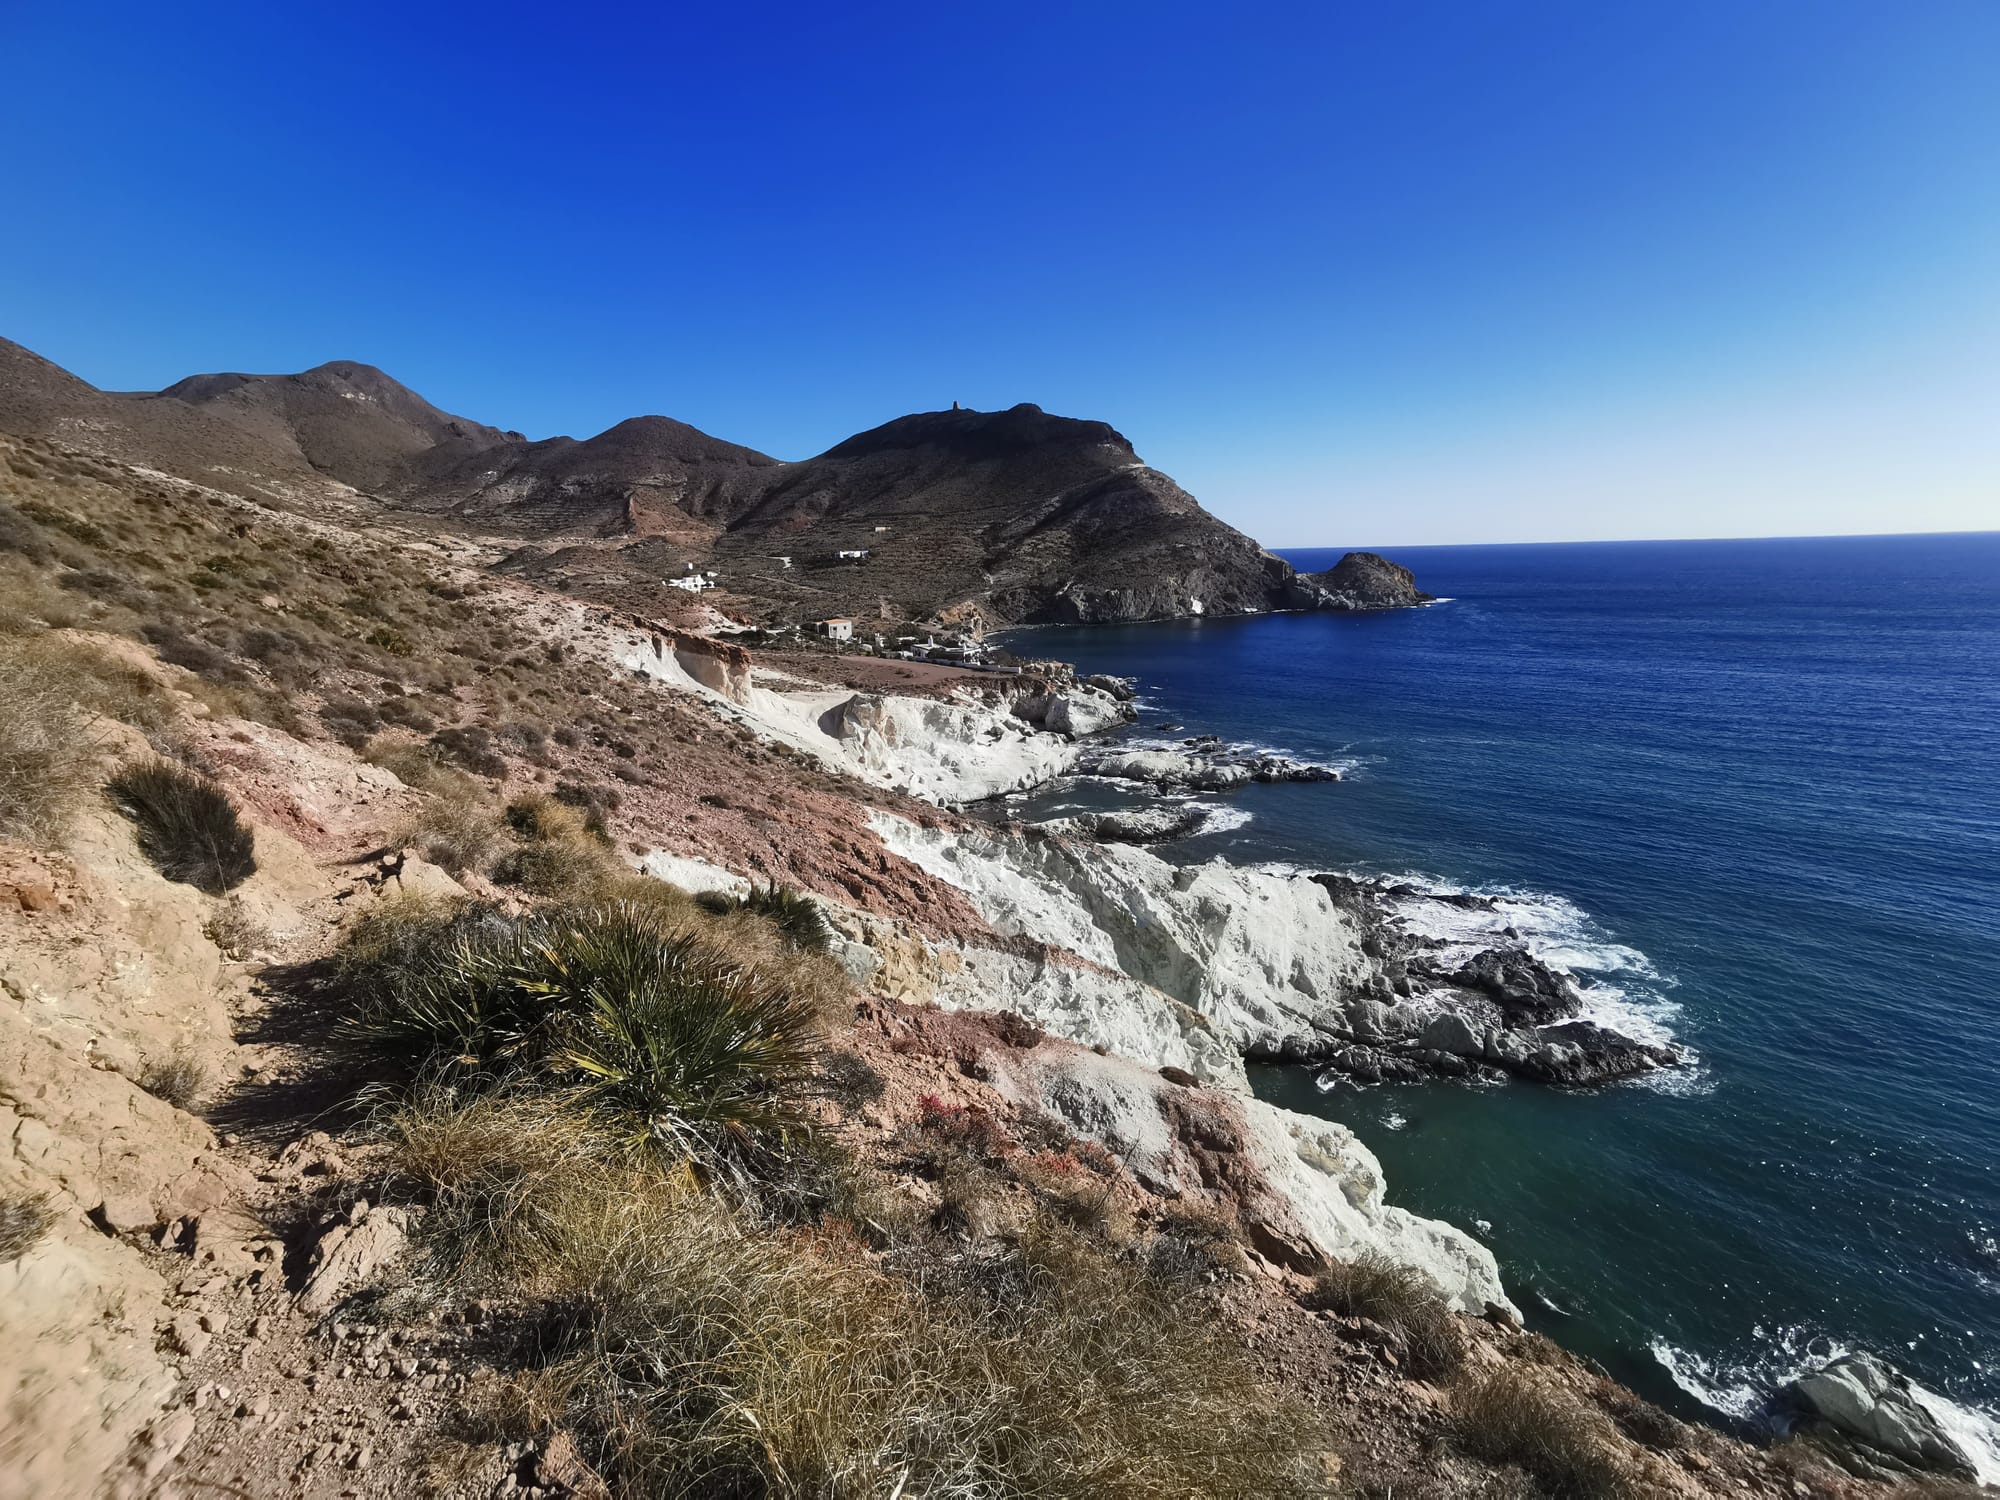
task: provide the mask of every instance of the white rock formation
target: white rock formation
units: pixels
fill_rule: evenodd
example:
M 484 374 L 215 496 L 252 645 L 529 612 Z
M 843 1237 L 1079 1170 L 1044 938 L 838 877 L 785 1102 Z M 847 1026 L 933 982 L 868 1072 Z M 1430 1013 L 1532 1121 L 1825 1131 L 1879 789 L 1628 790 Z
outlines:
M 755 671 L 669 635 L 629 629 L 592 641 L 616 666 L 709 698 L 720 711 L 767 742 L 781 743 L 868 782 L 946 805 L 970 802 L 1040 784 L 1067 771 L 1079 752 L 1067 736 L 1122 719 L 1125 707 L 1109 692 L 1079 684 L 1059 695 L 1060 711 L 1045 704 L 1042 717 L 1057 716 L 1049 731 L 963 691 L 946 698 L 858 694 L 843 688 L 778 693 L 757 683 Z
M 700 858 L 675 854 L 668 851 L 655 849 L 647 852 L 638 862 L 639 871 L 693 894 L 720 892 L 739 896 L 749 893 L 752 884 L 748 879 Z
M 1242 1098 L 1184 1089 L 1123 1057 L 1067 1052 L 1052 1060 L 1044 1049 L 1032 1054 L 997 1053 L 991 1059 L 993 1085 L 1002 1093 L 1059 1119 L 1078 1137 L 1094 1141 L 1121 1160 L 1146 1189 L 1172 1198 L 1221 1188 L 1235 1198 L 1263 1249 L 1284 1258 L 1315 1253 L 1348 1260 L 1372 1252 L 1425 1272 L 1460 1309 L 1479 1314 L 1491 1303 L 1512 1312 L 1491 1252 L 1454 1227 L 1386 1205 L 1378 1160 L 1345 1127 Z
M 1248 1084 L 1241 1054 L 1220 1038 L 1199 1013 L 1153 987 L 1109 969 L 1054 958 L 1032 959 L 987 948 L 953 945 L 957 965 L 942 972 L 932 997 L 934 1003 L 957 1009 L 1008 1009 L 1030 1018 L 1054 1035 L 1152 1065 L 1180 1067 L 1200 1079 L 1237 1093 L 1248 1093 Z
M 1140 982 L 1122 1003 L 1084 1011 L 1080 1021 L 1099 1033 L 1074 1039 L 1103 1044 L 1156 1064 L 1178 1061 L 1163 1054 L 1185 1028 L 1163 1022 L 1163 1006 L 1144 995 L 1147 986 L 1199 1014 L 1219 1046 L 1238 1058 L 1325 1023 L 1346 1028 L 1348 1009 L 1375 976 L 1356 920 L 1313 881 L 1233 866 L 1221 861 L 1179 868 L 1142 849 L 1009 834 L 928 829 L 879 811 L 870 821 L 889 848 L 961 890 L 997 932 L 1033 936 Z M 1069 1016 L 1058 1014 L 1043 1022 L 1069 1035 Z
M 1217 763 L 1174 750 L 1154 749 L 1129 749 L 1092 757 L 1087 768 L 1090 774 L 1116 779 L 1140 781 L 1165 786 L 1183 786 L 1203 790 L 1227 790 L 1247 784 L 1253 779 L 1251 770 L 1246 766 L 1230 763 Z
M 1460 1309 L 1477 1313 L 1491 1303 L 1519 1315 L 1505 1294 L 1493 1252 L 1450 1224 L 1421 1217 L 1384 1203 L 1385 1182 L 1378 1160 L 1346 1127 L 1249 1099 L 1243 1103 L 1253 1134 L 1255 1158 L 1274 1188 L 1287 1199 L 1321 1249 L 1336 1259 L 1352 1259 L 1371 1250 L 1426 1273 Z

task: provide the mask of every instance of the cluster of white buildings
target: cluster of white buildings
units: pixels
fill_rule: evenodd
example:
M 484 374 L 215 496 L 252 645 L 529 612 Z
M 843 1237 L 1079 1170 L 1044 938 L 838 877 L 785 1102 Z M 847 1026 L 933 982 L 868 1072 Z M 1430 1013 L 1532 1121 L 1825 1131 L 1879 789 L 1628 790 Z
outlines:
M 667 585 L 697 595 L 709 588 L 717 587 L 719 575 L 715 570 L 697 571 L 694 562 L 685 563 L 684 575 L 667 579 Z

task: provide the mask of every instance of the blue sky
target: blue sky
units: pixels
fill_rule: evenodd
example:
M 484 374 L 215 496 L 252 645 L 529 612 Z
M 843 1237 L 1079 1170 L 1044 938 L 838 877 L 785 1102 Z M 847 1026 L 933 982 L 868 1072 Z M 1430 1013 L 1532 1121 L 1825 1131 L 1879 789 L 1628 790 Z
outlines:
M 542 437 L 656 410 L 790 459 L 908 410 L 1021 402 L 1111 421 L 1218 513 L 1274 546 L 2000 527 L 2000 5 L 1991 0 L 1593 0 L 1510 3 L 671 6 L 108 4 L 0 4 L 0 331 L 108 388 L 156 387 L 198 369 L 295 370 L 333 357 L 373 361 L 448 409 Z

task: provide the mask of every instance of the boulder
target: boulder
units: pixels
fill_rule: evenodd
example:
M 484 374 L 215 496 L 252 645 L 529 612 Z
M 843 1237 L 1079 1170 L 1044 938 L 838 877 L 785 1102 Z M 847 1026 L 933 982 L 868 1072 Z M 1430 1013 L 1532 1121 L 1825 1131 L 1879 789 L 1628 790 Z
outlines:
M 1970 1479 L 1977 1476 L 1972 1458 L 1921 1400 L 1907 1377 L 1866 1352 L 1845 1355 L 1793 1383 L 1788 1392 L 1806 1411 L 1853 1438 L 1922 1469 Z
M 402 1253 L 407 1237 L 408 1222 L 405 1211 L 397 1208 L 369 1208 L 362 1203 L 358 1218 L 336 1223 L 322 1237 L 313 1254 L 312 1268 L 296 1303 L 303 1312 L 316 1316 L 330 1310 L 348 1290 L 361 1284 Z
M 1417 589 L 1412 571 L 1371 552 L 1349 552 L 1331 569 L 1301 577 L 1300 582 L 1314 593 L 1319 608 L 1365 610 L 1411 607 L 1430 602 L 1434 597 Z
M 1421 1035 L 1422 1044 L 1425 1048 L 1460 1057 L 1475 1059 L 1483 1058 L 1488 1051 L 1485 1032 L 1465 1016 L 1455 1011 L 1445 1011 L 1434 1015 L 1426 1024 Z
M 1582 1007 L 1581 995 L 1571 980 L 1522 948 L 1496 948 L 1483 951 L 1444 978 L 1446 982 L 1492 999 L 1508 1026 L 1543 1025 L 1576 1015 Z

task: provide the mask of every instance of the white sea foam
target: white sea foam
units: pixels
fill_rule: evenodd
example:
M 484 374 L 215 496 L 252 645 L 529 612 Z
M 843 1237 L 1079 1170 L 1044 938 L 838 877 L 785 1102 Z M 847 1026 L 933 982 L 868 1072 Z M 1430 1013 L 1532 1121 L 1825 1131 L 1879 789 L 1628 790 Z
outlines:
M 1437 959 L 1448 967 L 1503 943 L 1518 942 L 1533 956 L 1575 980 L 1583 1000 L 1582 1018 L 1651 1046 L 1680 1046 L 1674 1027 L 1682 1009 L 1666 992 L 1674 985 L 1641 950 L 1613 941 L 1584 910 L 1562 895 L 1500 887 L 1477 890 L 1422 875 L 1396 876 L 1391 883 L 1411 888 L 1408 893 L 1382 895 L 1391 917 L 1411 933 L 1442 943 Z M 1693 1068 L 1649 1076 L 1671 1078 L 1666 1086 L 1678 1092 L 1692 1086 Z M 1438 898 L 1457 894 L 1486 897 L 1491 904 L 1469 907 Z
M 1774 1334 L 1760 1327 L 1752 1329 L 1756 1352 L 1741 1358 L 1708 1358 L 1655 1338 L 1648 1349 L 1678 1387 L 1717 1412 L 1745 1420 L 1755 1417 L 1779 1387 L 1851 1351 L 1845 1345 L 1825 1335 L 1797 1327 L 1780 1328 Z
M 1227 805 L 1212 805 L 1206 811 L 1199 833 L 1205 835 L 1229 832 L 1248 826 L 1254 819 L 1254 815 L 1248 811 L 1238 807 Z
M 2000 1484 L 2000 1417 L 1961 1405 L 1912 1381 L 1911 1394 L 1933 1416 L 1973 1463 L 1977 1479 L 1983 1484 Z
M 1399 1113 L 1392 1111 L 1384 1116 L 1381 1122 L 1385 1128 L 1394 1131 L 1398 1131 L 1406 1128 L 1408 1123 L 1407 1118 Z
M 1752 1330 L 1757 1352 L 1742 1359 L 1709 1359 L 1655 1338 L 1648 1349 L 1678 1387 L 1713 1409 L 1744 1421 L 1757 1417 L 1777 1391 L 1790 1382 L 1852 1351 L 1838 1340 L 1797 1327 L 1778 1329 L 1774 1335 L 1760 1327 Z M 2000 1483 L 2000 1416 L 1964 1405 L 1912 1381 L 1911 1393 L 1970 1458 L 1982 1484 Z

